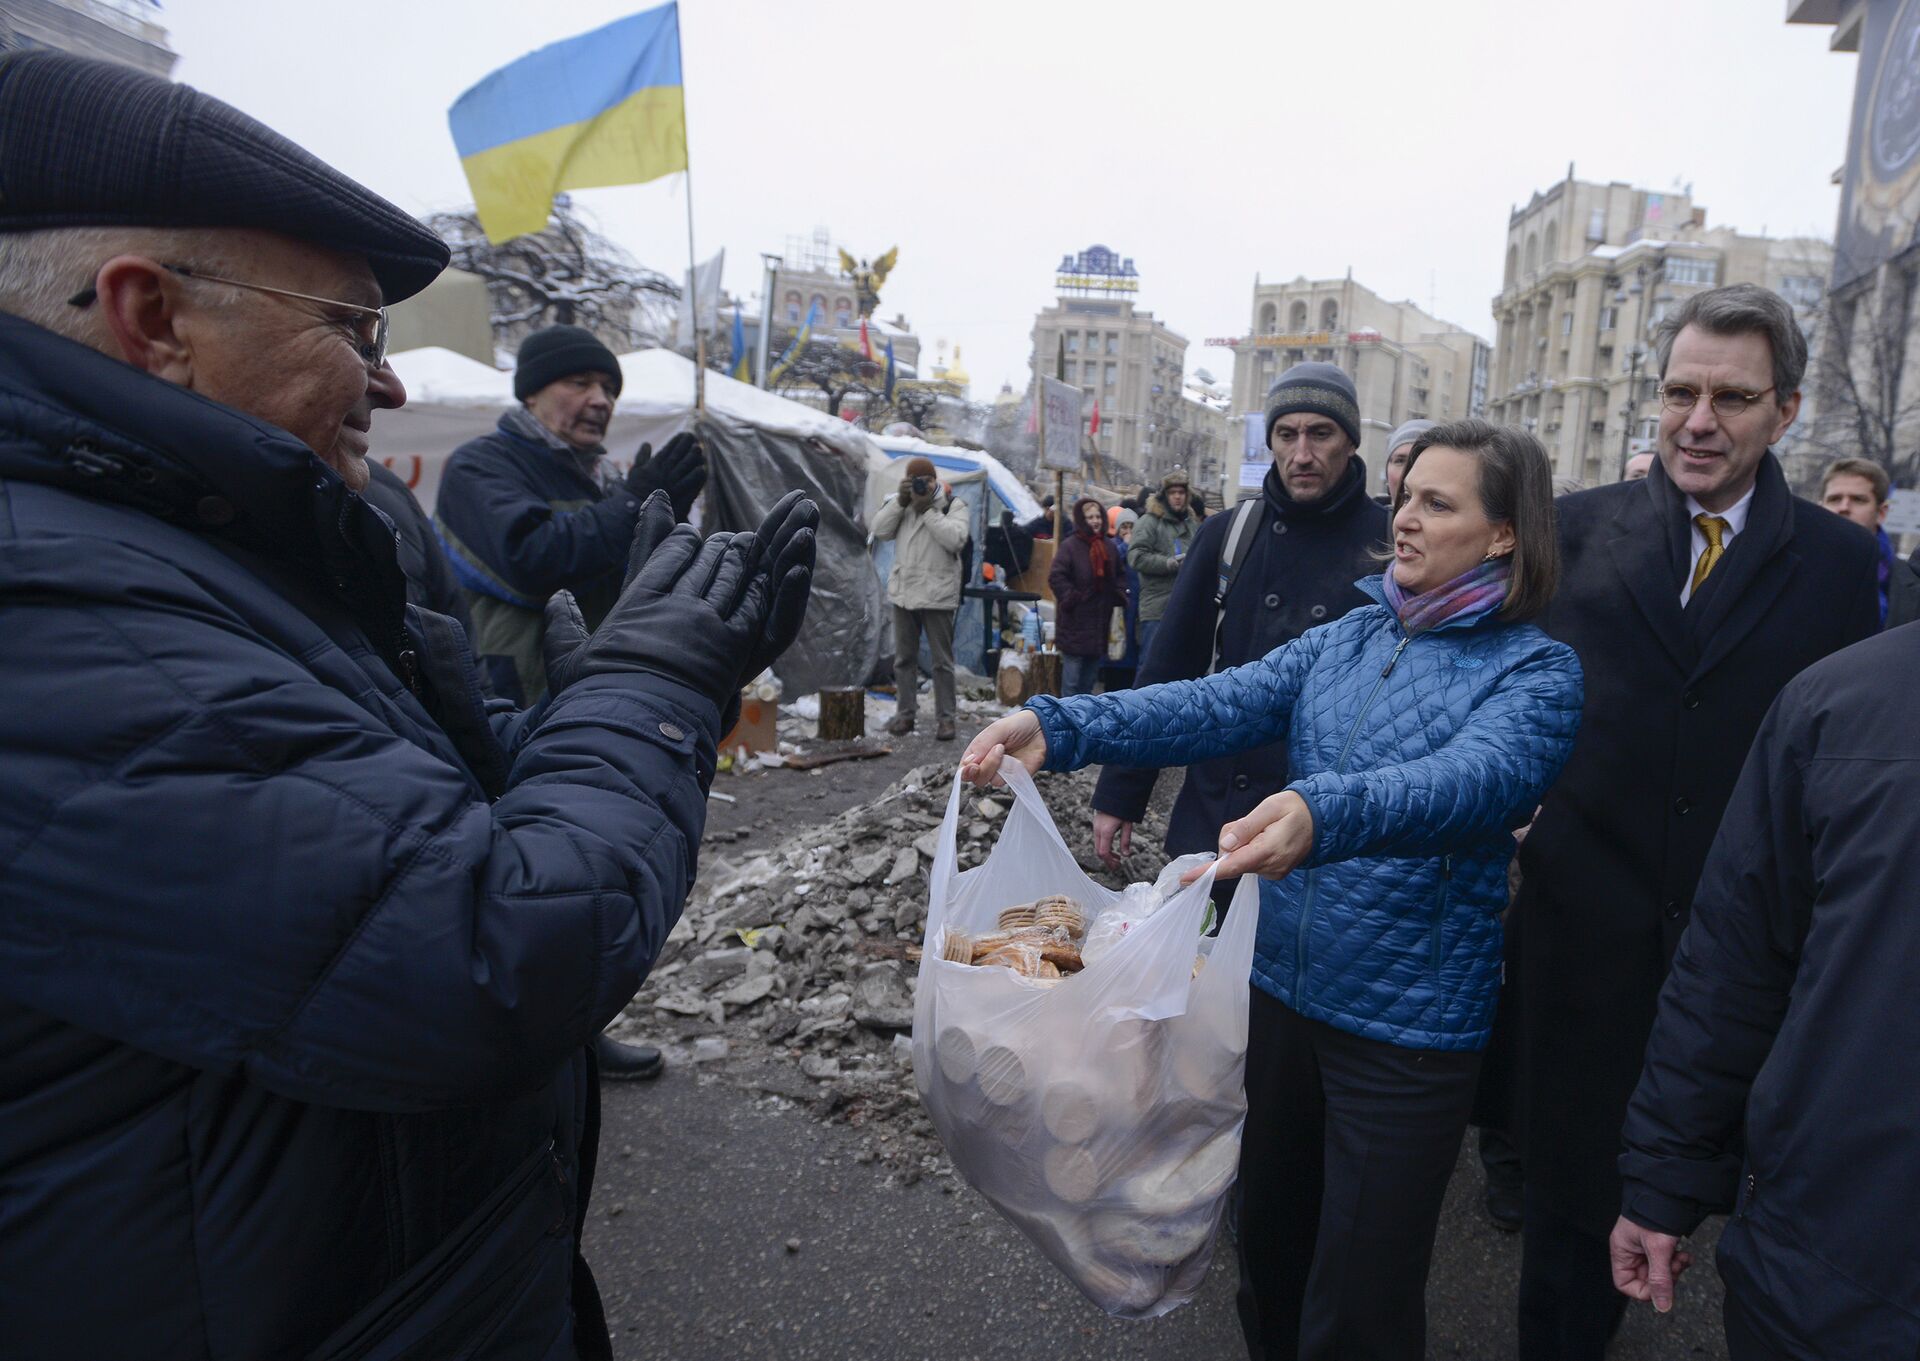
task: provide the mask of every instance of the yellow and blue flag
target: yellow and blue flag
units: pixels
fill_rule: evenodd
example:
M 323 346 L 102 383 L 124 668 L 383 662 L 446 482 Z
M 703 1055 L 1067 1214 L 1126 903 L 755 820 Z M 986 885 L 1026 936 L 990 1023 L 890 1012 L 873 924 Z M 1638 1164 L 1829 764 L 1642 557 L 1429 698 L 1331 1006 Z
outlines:
M 496 71 L 462 94 L 449 111 L 449 123 L 487 238 L 495 244 L 545 228 L 555 193 L 566 190 L 641 183 L 688 168 L 677 4 L 670 3 L 540 49 Z
M 772 366 L 765 385 L 771 387 L 784 376 L 789 367 L 804 353 L 811 340 L 811 332 L 815 323 L 821 316 L 819 304 L 816 300 L 810 307 L 801 328 L 792 341 Z
M 733 362 L 731 376 L 738 381 L 752 383 L 751 362 L 747 346 L 742 311 L 737 302 L 732 331 Z

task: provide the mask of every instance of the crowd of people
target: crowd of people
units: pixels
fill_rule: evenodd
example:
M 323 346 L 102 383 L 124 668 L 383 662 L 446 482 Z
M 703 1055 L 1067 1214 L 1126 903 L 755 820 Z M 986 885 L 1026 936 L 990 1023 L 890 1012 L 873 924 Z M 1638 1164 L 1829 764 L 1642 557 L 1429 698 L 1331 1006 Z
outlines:
M 1005 758 L 1038 770 L 1102 764 L 1090 811 L 1099 854 L 1117 865 L 1162 767 L 1187 768 L 1166 838 L 1169 853 L 1219 850 L 1221 873 L 1263 875 L 1237 1222 L 1243 1328 L 1253 1357 L 1423 1356 L 1423 1293 L 1443 1192 L 1469 1122 L 1480 1126 L 1488 1215 L 1523 1239 L 1516 1318 L 1522 1358 L 1598 1361 L 1634 1298 L 1668 1309 L 1687 1234 L 1708 1214 L 1735 1212 L 1718 1252 L 1734 1358 L 1910 1355 L 1920 1343 L 1920 1238 L 1899 1211 L 1920 1194 L 1920 1143 L 1894 1126 L 1911 1118 L 1915 1009 L 1885 991 L 1911 969 L 1913 926 L 1893 921 L 1912 871 L 1913 725 L 1889 735 L 1919 576 L 1885 534 L 1889 481 L 1878 463 L 1846 458 L 1825 470 L 1818 502 L 1793 496 L 1772 449 L 1796 419 L 1808 352 L 1788 304 L 1764 288 L 1709 289 L 1678 304 L 1658 327 L 1659 452 L 1611 486 L 1566 492 L 1530 435 L 1473 421 L 1409 423 L 1387 439 L 1385 506 L 1366 498 L 1356 392 L 1338 368 L 1304 363 L 1282 375 L 1268 397 L 1269 472 L 1262 493 L 1203 525 L 1175 576 L 1132 689 L 1033 701 L 969 743 L 962 770 L 989 782 Z
M 512 411 L 450 458 L 431 518 L 368 454 L 374 414 L 406 401 L 386 354 L 386 306 L 421 291 L 447 264 L 447 246 L 397 208 L 224 103 L 129 69 L 36 52 L 0 58 L 0 848 L 0 1355 L 606 1357 L 611 1341 L 579 1240 L 597 1154 L 599 1080 L 658 1074 L 660 1054 L 600 1034 L 648 975 L 694 881 L 708 789 L 741 692 L 804 628 L 819 511 L 796 491 L 751 532 L 700 533 L 689 523 L 709 473 L 699 440 L 681 434 L 612 476 L 604 442 L 623 381 L 612 351 L 581 327 L 546 327 L 520 346 Z M 1615 484 L 1568 493 L 1531 434 L 1474 420 L 1410 421 L 1387 436 L 1375 495 L 1354 379 L 1330 363 L 1294 365 L 1266 396 L 1269 469 L 1258 494 L 1210 514 L 1188 477 L 987 531 L 983 560 L 1018 575 L 1047 538 L 1063 694 L 1036 698 L 965 745 L 963 775 L 1102 765 L 1088 811 L 1099 858 L 1121 866 L 1163 769 L 1183 770 L 1165 849 L 1219 853 L 1217 904 L 1244 874 L 1261 878 L 1235 1222 L 1241 1322 L 1251 1357 L 1418 1358 L 1441 1202 L 1468 1127 L 1478 1124 L 1489 1216 L 1522 1236 L 1516 1329 L 1527 1361 L 1602 1357 L 1630 1299 L 1669 1309 L 1691 1231 L 1721 1212 L 1726 1339 L 1735 1359 L 1910 1356 L 1920 1349 L 1920 1148 L 1911 1128 L 1920 1070 L 1913 817 L 1920 728 L 1897 720 L 1920 655 L 1920 566 L 1894 552 L 1882 466 L 1839 459 L 1810 500 L 1794 496 L 1772 448 L 1797 419 L 1807 346 L 1782 298 L 1743 284 L 1696 293 L 1658 325 L 1659 449 Z M 953 631 L 974 533 L 967 508 L 919 457 L 868 522 L 889 543 L 897 735 L 915 730 L 924 638 L 938 741 L 957 737 Z

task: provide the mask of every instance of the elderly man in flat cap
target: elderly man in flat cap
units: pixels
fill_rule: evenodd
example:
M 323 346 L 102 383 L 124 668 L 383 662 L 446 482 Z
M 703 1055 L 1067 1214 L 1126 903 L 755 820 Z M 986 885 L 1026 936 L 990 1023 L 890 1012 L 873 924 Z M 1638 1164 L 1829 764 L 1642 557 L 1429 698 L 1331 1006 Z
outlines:
M 639 509 L 653 490 L 667 491 L 677 519 L 686 519 L 708 476 L 701 447 L 690 432 L 677 435 L 656 455 L 645 444 L 622 479 L 603 473 L 604 442 L 623 381 L 613 352 L 583 327 L 556 324 L 528 335 L 517 356 L 513 391 L 522 405 L 501 416 L 496 430 L 462 446 L 450 457 L 436 498 L 435 525 L 465 591 L 475 623 L 474 650 L 495 693 L 529 704 L 545 695 L 546 679 L 540 656 L 542 608 L 557 590 L 573 591 L 589 627 L 595 627 L 618 596 Z
M 55 53 L 0 56 L 0 713 L 0 1353 L 10 1357 L 605 1357 L 608 1332 L 577 1246 L 598 1139 L 589 1041 L 635 991 L 678 914 L 692 879 L 724 705 L 797 631 L 810 580 L 815 511 L 795 494 L 756 535 L 695 536 L 657 495 L 638 511 L 625 587 L 590 637 L 564 593 L 548 608 L 549 701 L 537 712 L 488 712 L 477 699 L 458 626 L 407 604 L 392 525 L 361 498 L 371 414 L 405 397 L 385 358 L 384 305 L 421 289 L 446 262 L 445 247 L 409 217 L 257 123 L 186 87 Z

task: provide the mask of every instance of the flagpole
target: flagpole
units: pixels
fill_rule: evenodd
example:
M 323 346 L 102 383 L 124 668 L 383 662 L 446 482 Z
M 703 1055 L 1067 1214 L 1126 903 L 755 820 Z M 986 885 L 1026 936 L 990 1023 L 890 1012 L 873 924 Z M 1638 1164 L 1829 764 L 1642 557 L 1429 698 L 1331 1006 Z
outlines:
M 705 414 L 705 332 L 700 322 L 699 303 L 699 279 L 695 240 L 691 169 L 690 140 L 688 136 L 687 164 L 683 174 L 686 204 L 687 232 L 689 268 L 688 272 L 689 296 L 685 301 L 691 312 L 696 338 L 695 410 L 700 416 Z M 680 28 L 680 5 L 674 3 L 675 45 L 680 55 L 684 136 L 686 119 L 685 72 L 685 50 Z

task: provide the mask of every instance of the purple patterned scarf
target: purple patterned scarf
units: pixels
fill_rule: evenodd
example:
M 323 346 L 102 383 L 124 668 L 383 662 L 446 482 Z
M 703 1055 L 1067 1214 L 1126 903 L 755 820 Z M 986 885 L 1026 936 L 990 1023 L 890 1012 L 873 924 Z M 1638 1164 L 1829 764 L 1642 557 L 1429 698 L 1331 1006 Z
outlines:
M 1482 562 L 1461 575 L 1426 593 L 1410 596 L 1398 582 L 1391 567 L 1384 573 L 1383 586 L 1387 602 L 1409 635 L 1433 629 L 1447 623 L 1479 620 L 1503 607 L 1510 590 L 1512 571 L 1510 555 Z

